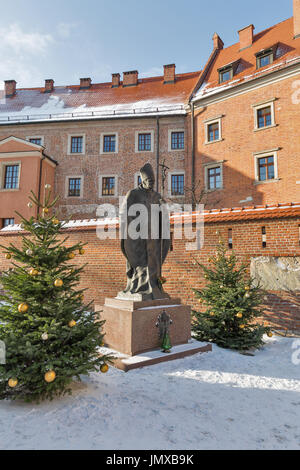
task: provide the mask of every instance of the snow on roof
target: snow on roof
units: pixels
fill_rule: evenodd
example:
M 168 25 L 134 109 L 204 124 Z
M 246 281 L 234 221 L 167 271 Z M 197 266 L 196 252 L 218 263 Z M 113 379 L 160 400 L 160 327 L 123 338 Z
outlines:
M 204 221 L 210 222 L 216 220 L 222 220 L 233 219 L 240 220 L 245 219 L 286 217 L 295 216 L 300 216 L 300 202 L 298 203 L 285 203 L 270 205 L 262 205 L 252 206 L 205 210 L 203 213 L 197 212 L 189 212 L 175 213 L 170 216 L 171 224 L 175 224 L 177 219 L 181 222 L 182 217 L 193 218 L 198 215 L 204 216 Z M 67 222 L 62 221 L 62 229 L 73 229 L 102 226 L 119 226 L 119 217 L 114 218 L 107 218 L 76 220 L 71 220 Z M 15 224 L 6 227 L 0 230 L 0 234 L 7 234 L 22 231 L 21 225 Z
M 5 97 L 4 91 L 0 91 L 0 124 L 6 124 L 10 122 L 38 121 L 51 120 L 87 119 L 103 117 L 139 116 L 153 114 L 185 114 L 185 107 L 199 77 L 200 72 L 189 73 L 176 75 L 176 83 L 164 84 L 163 77 L 157 77 L 141 79 L 137 86 L 112 88 L 111 83 L 93 84 L 89 89 L 82 89 L 78 86 L 55 87 L 52 93 L 45 93 L 44 88 L 26 89 L 18 89 L 13 97 Z
M 233 87 L 275 71 L 300 62 L 300 38 L 294 39 L 293 17 L 254 35 L 252 46 L 240 51 L 240 42 L 219 51 L 217 56 L 205 79 L 205 83 L 201 86 L 194 96 L 193 101 L 222 92 Z M 274 45 L 274 59 L 272 65 L 267 66 L 257 69 L 256 60 L 256 54 L 260 51 L 268 49 Z M 219 83 L 219 70 L 226 65 L 230 64 L 239 61 L 239 68 L 235 71 L 233 79 L 223 83 Z

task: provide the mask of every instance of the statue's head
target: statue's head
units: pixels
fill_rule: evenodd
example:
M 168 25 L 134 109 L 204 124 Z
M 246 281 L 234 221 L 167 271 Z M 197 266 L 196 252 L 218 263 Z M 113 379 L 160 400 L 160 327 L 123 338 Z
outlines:
M 140 173 L 142 182 L 141 183 L 143 188 L 146 189 L 153 189 L 155 181 L 155 177 L 153 169 L 150 163 L 146 163 L 140 170 Z

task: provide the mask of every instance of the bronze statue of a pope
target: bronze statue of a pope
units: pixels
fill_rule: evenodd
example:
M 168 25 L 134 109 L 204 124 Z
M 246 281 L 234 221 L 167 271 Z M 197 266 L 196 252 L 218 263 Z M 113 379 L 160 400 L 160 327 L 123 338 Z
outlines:
M 141 182 L 138 187 L 128 192 L 126 196 L 120 212 L 120 220 L 122 236 L 121 243 L 121 248 L 127 263 L 127 284 L 125 289 L 118 294 L 117 298 L 140 301 L 155 299 L 160 299 L 169 297 L 163 290 L 162 265 L 167 255 L 170 245 L 169 213 L 160 194 L 154 190 L 155 177 L 151 164 L 147 163 L 140 169 Z

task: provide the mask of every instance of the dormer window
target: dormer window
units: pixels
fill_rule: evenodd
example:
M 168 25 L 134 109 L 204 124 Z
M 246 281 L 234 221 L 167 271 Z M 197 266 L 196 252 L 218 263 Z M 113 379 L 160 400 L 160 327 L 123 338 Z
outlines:
M 219 83 L 223 83 L 224 82 L 232 79 L 233 77 L 233 69 L 232 65 L 225 67 L 219 70 Z
M 240 63 L 240 59 L 239 59 L 235 61 L 222 67 L 223 68 L 218 69 L 219 75 L 219 83 L 222 83 L 232 79 L 233 77 L 237 72 L 238 67 Z
M 264 67 L 273 63 L 274 59 L 274 48 L 268 48 L 270 49 L 263 50 L 256 54 L 257 69 Z

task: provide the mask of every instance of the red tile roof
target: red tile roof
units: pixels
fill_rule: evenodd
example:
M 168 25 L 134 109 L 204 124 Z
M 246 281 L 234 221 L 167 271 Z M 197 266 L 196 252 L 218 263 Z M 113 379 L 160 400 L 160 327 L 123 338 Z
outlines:
M 12 116 L 16 117 L 64 113 L 86 113 L 90 111 L 100 111 L 109 114 L 128 111 L 132 113 L 134 107 L 138 113 L 139 108 L 143 108 L 145 112 L 153 110 L 181 106 L 182 110 L 184 106 L 188 101 L 191 93 L 199 79 L 200 71 L 191 73 L 177 74 L 175 83 L 164 84 L 164 77 L 156 77 L 140 79 L 137 86 L 122 87 L 122 81 L 119 88 L 112 88 L 111 83 L 103 83 L 93 84 L 89 89 L 80 89 L 79 85 L 64 86 L 54 87 L 53 92 L 45 93 L 43 88 L 28 88 L 18 89 L 14 96 L 5 98 L 4 91 L 0 91 L 0 123 L 5 124 L 8 114 L 13 121 Z
M 300 38 L 294 39 L 293 18 L 290 18 L 253 36 L 253 45 L 241 51 L 239 42 L 229 47 L 220 50 L 214 63 L 210 69 L 206 77 L 203 85 L 196 95 L 199 97 L 204 96 L 213 90 L 217 92 L 217 89 L 232 85 L 238 85 L 252 79 L 274 71 L 287 66 L 287 65 L 300 60 Z M 277 50 L 273 64 L 264 67 L 258 70 L 256 67 L 256 54 L 261 51 L 270 48 L 277 45 Z M 240 61 L 235 74 L 231 80 L 219 84 L 219 69 L 236 61 Z

